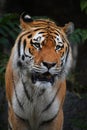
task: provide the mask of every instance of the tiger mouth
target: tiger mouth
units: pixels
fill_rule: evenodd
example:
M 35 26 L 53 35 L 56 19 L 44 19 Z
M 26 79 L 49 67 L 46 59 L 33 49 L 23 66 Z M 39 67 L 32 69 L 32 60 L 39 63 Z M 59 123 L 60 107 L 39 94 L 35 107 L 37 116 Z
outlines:
M 35 85 L 36 81 L 46 82 L 50 82 L 52 85 L 54 83 L 55 77 L 57 75 L 52 75 L 48 72 L 46 72 L 42 74 L 40 73 L 32 73 L 31 79 L 33 84 L 34 83 Z

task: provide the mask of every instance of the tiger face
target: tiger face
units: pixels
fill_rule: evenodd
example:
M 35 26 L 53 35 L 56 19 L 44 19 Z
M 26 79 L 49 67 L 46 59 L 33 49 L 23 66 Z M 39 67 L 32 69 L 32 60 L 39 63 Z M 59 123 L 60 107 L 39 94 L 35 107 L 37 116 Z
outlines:
M 67 38 L 67 34 L 72 32 L 73 24 L 71 23 L 67 24 L 63 27 L 61 27 L 57 26 L 54 22 L 49 20 L 50 19 L 39 19 L 33 20 L 29 15 L 25 14 L 23 14 L 20 19 L 22 31 L 16 41 L 17 44 L 16 45 L 18 51 L 17 64 L 22 72 L 22 70 L 26 71 L 26 69 L 28 74 L 30 75 L 32 83 L 35 84 L 38 82 L 43 83 L 49 83 L 53 85 L 57 79 L 64 79 L 69 70 L 72 61 L 71 50 L 69 42 Z

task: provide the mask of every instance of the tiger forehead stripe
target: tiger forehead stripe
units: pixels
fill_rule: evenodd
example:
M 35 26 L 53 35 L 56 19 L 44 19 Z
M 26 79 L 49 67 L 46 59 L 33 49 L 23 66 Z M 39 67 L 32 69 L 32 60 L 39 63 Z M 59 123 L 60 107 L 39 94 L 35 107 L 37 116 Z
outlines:
M 47 25 L 47 23 L 39 23 L 41 22 L 37 23 L 36 21 L 36 23 L 31 25 L 31 27 L 46 27 Z
M 26 37 L 31 38 L 32 36 L 32 34 L 30 34 Z
M 18 37 L 18 55 L 20 58 L 20 48 L 22 40 L 22 38 L 28 34 L 29 36 L 30 32 L 31 31 L 28 31 L 22 34 Z
M 38 27 L 43 28 L 41 27 L 46 28 L 50 27 L 48 28 L 52 27 L 56 28 L 57 26 L 54 22 L 49 20 L 50 19 L 38 19 L 34 21 L 32 25 L 31 23 L 31 27 L 34 27 L 32 28 L 36 27 L 36 28 Z
M 20 58 L 20 50 L 21 38 L 20 38 L 18 42 L 18 55 Z

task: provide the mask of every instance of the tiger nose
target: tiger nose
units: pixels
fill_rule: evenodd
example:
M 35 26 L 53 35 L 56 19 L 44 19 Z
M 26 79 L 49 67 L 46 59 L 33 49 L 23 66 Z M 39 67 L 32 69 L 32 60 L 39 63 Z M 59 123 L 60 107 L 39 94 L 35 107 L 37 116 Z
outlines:
M 56 64 L 57 63 L 53 63 L 43 62 L 44 67 L 45 65 L 49 70 L 52 66 L 53 68 Z

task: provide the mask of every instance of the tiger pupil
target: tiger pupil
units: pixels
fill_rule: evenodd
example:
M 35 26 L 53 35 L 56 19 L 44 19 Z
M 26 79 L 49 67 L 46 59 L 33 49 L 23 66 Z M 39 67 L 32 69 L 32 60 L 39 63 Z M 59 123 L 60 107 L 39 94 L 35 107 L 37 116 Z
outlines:
M 56 50 L 59 50 L 63 48 L 65 46 L 63 45 L 57 45 L 56 48 Z
M 58 50 L 62 48 L 60 47 L 62 46 L 58 45 L 56 46 L 56 50 Z

